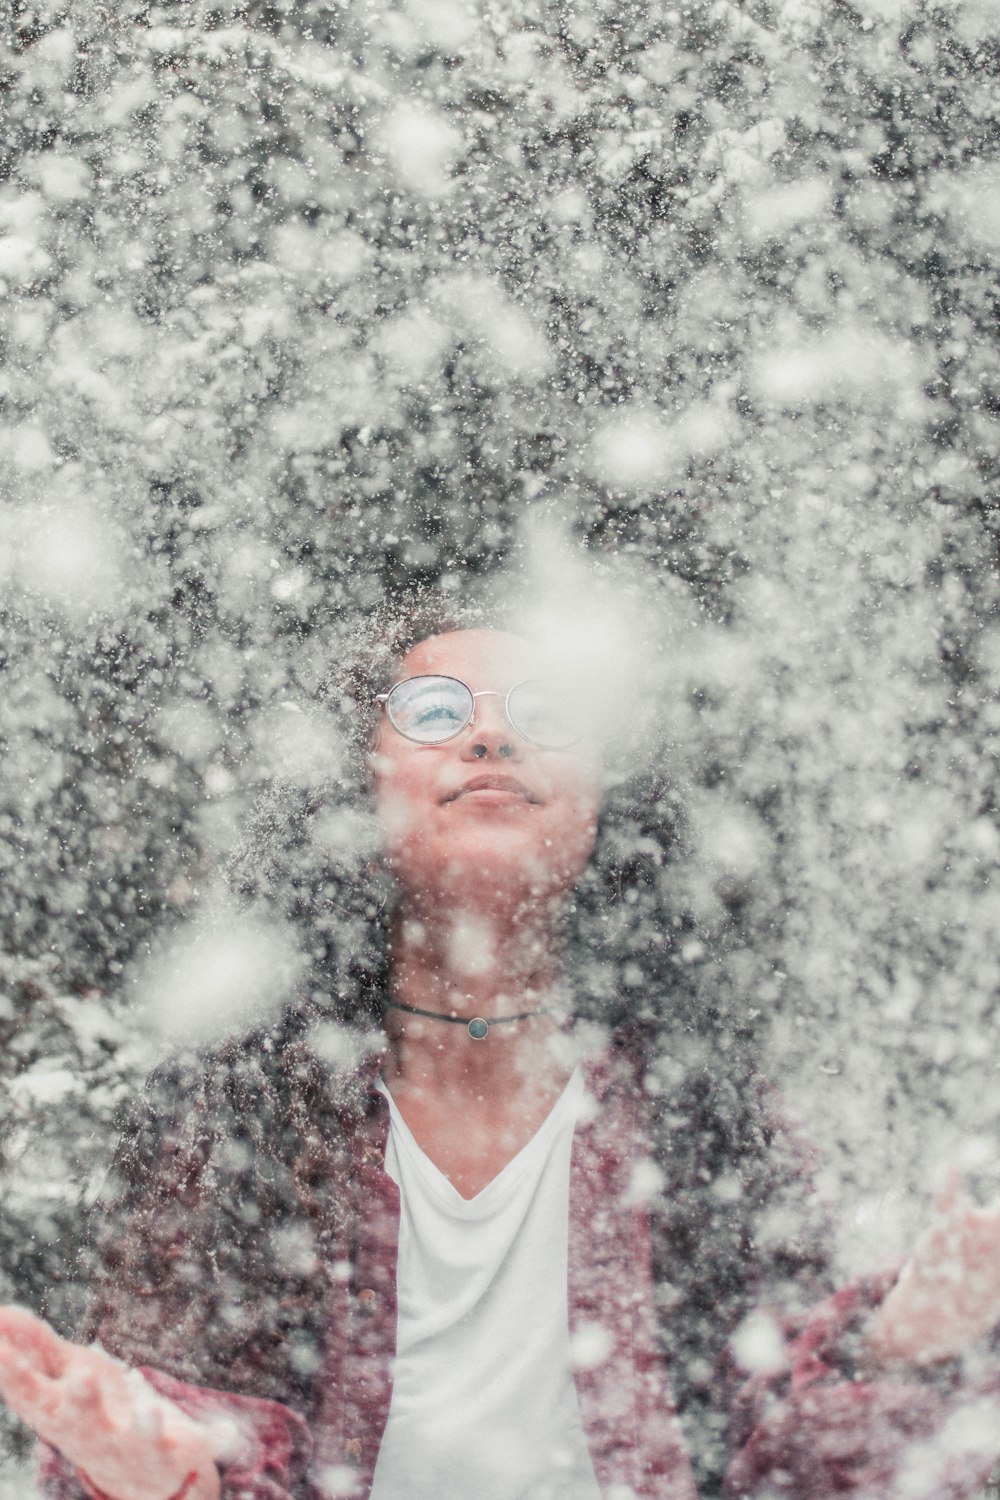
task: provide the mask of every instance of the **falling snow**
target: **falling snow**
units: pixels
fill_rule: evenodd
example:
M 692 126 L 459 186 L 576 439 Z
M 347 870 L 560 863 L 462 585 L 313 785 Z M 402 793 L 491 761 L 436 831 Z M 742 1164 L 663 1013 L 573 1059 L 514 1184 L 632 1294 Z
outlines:
M 995 12 L 990 0 L 756 0 L 642 7 L 613 0 L 137 1 L 115 5 L 18 0 L 3 18 L 0 222 L 4 777 L 0 789 L 0 1292 L 70 1328 L 79 1312 L 78 1245 L 130 1092 L 175 1047 L 274 1018 L 297 987 L 339 983 L 364 914 L 337 901 L 341 883 L 368 867 L 373 837 L 352 767 L 345 706 L 321 692 L 381 599 L 430 583 L 457 599 L 484 594 L 530 619 L 551 671 L 575 687 L 604 749 L 609 813 L 598 857 L 629 876 L 611 911 L 581 898 L 580 992 L 646 1016 L 668 1072 L 711 1009 L 716 1044 L 747 1036 L 822 1155 L 820 1187 L 833 1208 L 842 1275 L 887 1265 L 910 1243 L 941 1168 L 956 1163 L 984 1203 L 999 1195 L 995 1051 L 1000 822 L 995 790 L 1000 719 L 1000 346 L 996 343 L 1000 173 Z M 763 1313 L 739 1333 L 749 1369 L 781 1358 L 775 1327 Z M 330 1020 L 318 1050 L 343 1069 L 358 1055 L 357 1038 Z M 309 808 L 309 835 L 286 857 L 271 835 Z M 996 1413 L 987 1405 L 961 1418 L 981 1439 Z M 227 906 L 232 871 L 258 905 Z M 656 790 L 653 812 L 635 802 L 637 781 Z M 598 1328 L 578 1357 L 600 1359 Z

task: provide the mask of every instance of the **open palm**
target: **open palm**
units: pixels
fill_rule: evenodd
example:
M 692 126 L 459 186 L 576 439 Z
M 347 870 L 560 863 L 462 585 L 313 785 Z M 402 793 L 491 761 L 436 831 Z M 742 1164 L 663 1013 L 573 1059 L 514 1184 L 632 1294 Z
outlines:
M 0 1396 L 16 1414 L 76 1467 L 92 1488 L 112 1500 L 217 1500 L 221 1488 L 208 1433 L 170 1402 L 157 1395 L 141 1376 L 95 1346 L 81 1347 L 58 1337 L 44 1322 L 20 1308 L 0 1307 Z
M 908 1362 L 928 1363 L 960 1354 L 1000 1324 L 1000 1207 L 979 1208 L 965 1194 L 960 1177 L 955 1172 L 935 1202 L 935 1218 L 918 1242 L 913 1255 L 873 1320 L 867 1342 L 870 1353 L 878 1363 Z

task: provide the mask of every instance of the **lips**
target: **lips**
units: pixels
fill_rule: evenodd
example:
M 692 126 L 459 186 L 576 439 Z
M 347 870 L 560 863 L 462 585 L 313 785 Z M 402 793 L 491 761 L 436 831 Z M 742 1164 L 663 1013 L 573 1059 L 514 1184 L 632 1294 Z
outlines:
M 530 803 L 538 803 L 541 799 L 532 793 L 523 783 L 511 776 L 499 774 L 487 774 L 472 778 L 445 796 L 442 800 L 445 804 L 454 801 L 469 793 L 480 792 L 500 792 L 518 795 Z

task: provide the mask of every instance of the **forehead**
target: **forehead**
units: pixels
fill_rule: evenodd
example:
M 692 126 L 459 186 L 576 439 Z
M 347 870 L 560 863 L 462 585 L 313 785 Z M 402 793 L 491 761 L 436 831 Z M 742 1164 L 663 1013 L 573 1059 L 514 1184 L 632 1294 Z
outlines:
M 459 678 L 475 691 L 487 689 L 505 690 L 530 674 L 531 649 L 528 642 L 521 637 L 498 630 L 479 629 L 448 632 L 422 640 L 406 654 L 401 665 L 401 677 L 432 673 L 438 673 Z

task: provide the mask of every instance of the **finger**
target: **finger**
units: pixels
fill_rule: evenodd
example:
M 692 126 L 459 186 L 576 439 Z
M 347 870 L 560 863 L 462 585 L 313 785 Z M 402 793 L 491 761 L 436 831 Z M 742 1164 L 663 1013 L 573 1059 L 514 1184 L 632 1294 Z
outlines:
M 938 1218 L 951 1218 L 965 1198 L 965 1184 L 963 1176 L 954 1164 L 947 1164 L 943 1178 L 936 1190 L 933 1199 L 933 1211 Z
M 136 1405 L 133 1416 L 133 1429 L 148 1439 L 151 1444 L 164 1444 L 166 1432 L 166 1409 L 159 1401 L 147 1400 Z
M 135 1373 L 126 1366 L 106 1353 L 100 1346 L 93 1345 L 88 1347 L 73 1346 L 72 1355 L 66 1366 L 66 1375 L 81 1378 L 88 1376 L 97 1383 L 107 1408 L 121 1407 L 125 1411 L 134 1404 L 134 1387 Z
M 988 1207 L 977 1211 L 977 1222 L 981 1225 L 984 1232 L 996 1236 L 1000 1241 L 1000 1204 L 992 1204 Z
M 200 1471 L 198 1479 L 190 1495 L 190 1500 L 219 1500 L 221 1493 L 221 1484 L 218 1470 L 213 1462 Z
M 1000 1293 L 1000 1249 L 994 1236 L 987 1238 L 977 1235 L 966 1239 L 962 1251 L 957 1297 L 961 1303 L 985 1303 L 996 1300 Z
M 22 1308 L 13 1306 L 2 1306 L 0 1310 L 0 1338 L 26 1355 L 33 1357 L 47 1375 L 58 1375 L 65 1366 L 67 1344 L 44 1321 Z
M 0 1395 L 6 1403 L 20 1418 L 37 1431 L 42 1432 L 42 1425 L 48 1423 L 59 1406 L 60 1396 L 59 1383 L 39 1371 L 35 1364 L 15 1351 L 9 1351 L 0 1366 Z
M 67 1417 L 79 1423 L 82 1429 L 88 1426 L 103 1431 L 108 1425 L 109 1414 L 104 1398 L 101 1379 L 97 1371 L 84 1367 L 72 1368 L 61 1384 L 61 1397 Z
M 29 1385 L 11 1405 L 36 1433 L 55 1447 L 73 1464 L 82 1463 L 86 1467 L 95 1450 L 104 1453 L 115 1434 L 115 1425 L 104 1403 L 98 1381 L 89 1373 L 66 1380 L 51 1381 L 36 1375 L 37 1386 L 33 1391 Z

